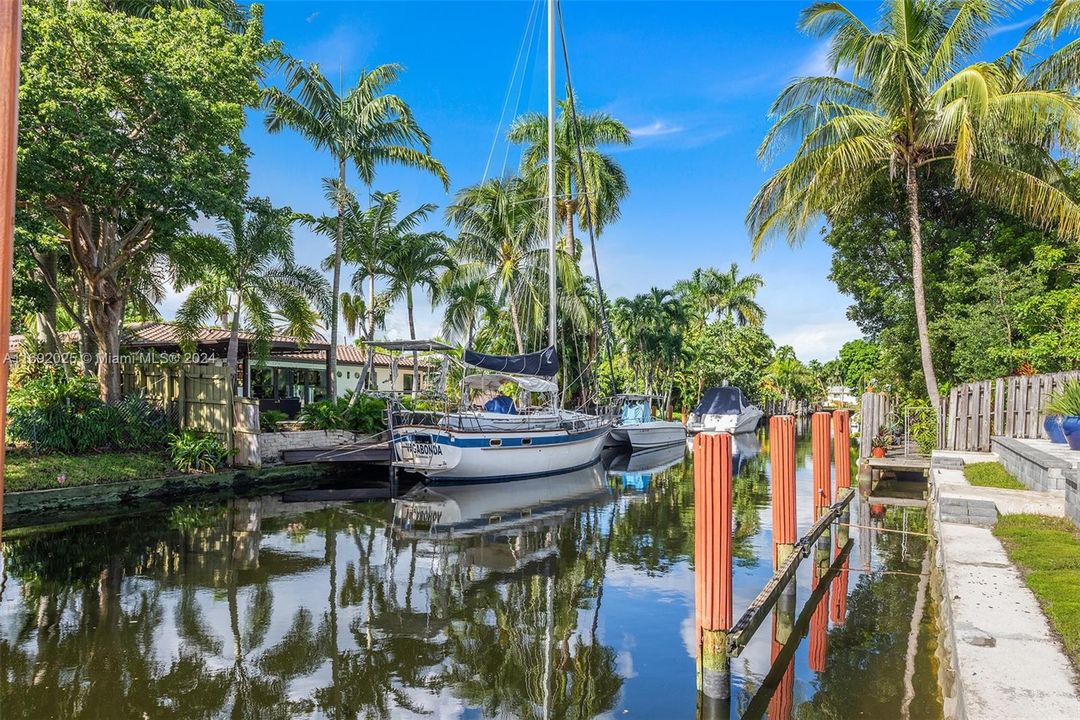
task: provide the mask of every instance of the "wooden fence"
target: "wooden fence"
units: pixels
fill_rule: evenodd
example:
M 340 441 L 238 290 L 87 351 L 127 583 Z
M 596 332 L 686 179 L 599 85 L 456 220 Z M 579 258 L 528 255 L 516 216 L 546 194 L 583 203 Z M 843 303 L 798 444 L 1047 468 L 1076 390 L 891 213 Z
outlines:
M 223 366 L 188 363 L 177 366 L 154 364 L 127 364 L 122 366 L 121 373 L 122 395 L 141 393 L 161 406 L 180 428 L 215 434 L 223 441 L 232 437 L 233 415 L 227 368 Z
M 939 433 L 939 445 L 942 449 L 966 451 L 990 451 L 990 437 L 997 435 L 1019 438 L 1046 438 L 1043 422 L 1045 407 L 1054 391 L 1068 379 L 1080 379 L 1080 371 L 1026 376 L 1016 376 L 966 383 L 954 388 L 943 398 L 939 418 L 943 432 Z
M 881 428 L 890 428 L 895 424 L 893 415 L 896 404 L 895 399 L 884 393 L 864 393 L 861 399 L 860 412 L 860 424 L 858 441 L 860 458 L 868 458 L 871 454 L 872 441 Z

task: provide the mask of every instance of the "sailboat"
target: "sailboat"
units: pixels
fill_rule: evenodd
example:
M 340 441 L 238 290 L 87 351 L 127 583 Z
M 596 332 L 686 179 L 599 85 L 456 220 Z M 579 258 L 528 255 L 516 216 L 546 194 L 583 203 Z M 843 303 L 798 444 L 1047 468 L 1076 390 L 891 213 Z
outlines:
M 429 484 L 456 484 L 528 479 L 590 467 L 598 461 L 613 419 L 567 410 L 559 405 L 559 388 L 553 379 L 559 370 L 557 347 L 557 321 L 555 137 L 555 1 L 549 0 L 548 12 L 547 215 L 548 267 L 548 347 L 538 353 L 510 356 L 488 355 L 465 349 L 461 361 L 464 373 L 459 406 L 439 412 L 417 412 L 398 405 L 389 415 L 395 465 L 424 475 Z M 445 362 L 458 362 L 447 346 L 425 341 L 424 349 L 442 354 Z M 501 390 L 514 385 L 518 396 L 528 399 L 522 408 Z M 404 343 L 376 343 L 387 350 L 408 350 Z

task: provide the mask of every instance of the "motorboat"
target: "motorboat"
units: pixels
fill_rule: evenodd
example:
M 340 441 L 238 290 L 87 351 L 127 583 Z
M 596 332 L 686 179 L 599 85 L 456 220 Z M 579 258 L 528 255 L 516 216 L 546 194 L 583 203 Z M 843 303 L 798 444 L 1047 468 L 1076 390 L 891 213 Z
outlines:
M 726 432 L 735 434 L 755 431 L 764 413 L 759 408 L 749 403 L 740 388 L 732 386 L 710 388 L 706 390 L 701 400 L 689 416 L 687 428 L 691 433 L 708 432 Z
M 637 394 L 622 394 L 615 397 L 615 406 L 618 419 L 612 427 L 608 439 L 609 446 L 624 446 L 638 450 L 662 447 L 686 443 L 687 430 L 681 422 L 663 421 L 654 419 L 651 412 L 653 396 Z

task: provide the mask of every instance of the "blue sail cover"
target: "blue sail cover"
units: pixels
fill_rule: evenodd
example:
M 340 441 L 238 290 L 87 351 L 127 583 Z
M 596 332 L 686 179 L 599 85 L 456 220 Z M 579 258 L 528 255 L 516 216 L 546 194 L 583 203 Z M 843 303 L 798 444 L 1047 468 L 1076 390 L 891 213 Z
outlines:
M 559 369 L 559 362 L 554 346 L 550 346 L 543 351 L 529 354 L 508 356 L 488 355 L 466 350 L 463 359 L 466 364 L 475 367 L 508 374 L 527 375 L 546 377 L 553 377 Z

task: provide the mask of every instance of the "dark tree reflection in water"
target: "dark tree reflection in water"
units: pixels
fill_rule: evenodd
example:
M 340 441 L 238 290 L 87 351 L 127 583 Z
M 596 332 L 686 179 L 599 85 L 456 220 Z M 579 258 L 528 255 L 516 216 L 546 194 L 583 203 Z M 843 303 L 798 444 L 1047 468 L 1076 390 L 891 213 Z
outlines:
M 502 511 L 451 532 L 406 528 L 387 504 L 284 503 L 277 495 L 180 506 L 165 512 L 16 533 L 3 546 L 3 595 L 0 597 L 0 718 L 684 717 L 694 714 L 694 661 L 686 634 L 693 627 L 693 463 L 688 457 L 659 472 L 589 476 L 590 491 L 524 513 Z M 875 533 L 872 549 L 857 546 L 852 558 L 844 622 L 831 622 L 823 672 L 809 670 L 805 644 L 794 654 L 793 718 L 896 717 L 904 698 L 905 655 L 924 540 L 898 533 Z M 737 615 L 772 572 L 767 447 L 762 438 L 741 438 L 735 487 L 735 606 Z M 746 707 L 770 667 L 768 623 L 733 666 L 733 714 Z M 932 632 L 919 640 L 911 718 L 934 717 L 941 713 L 933 689 Z M 809 493 L 807 442 L 799 442 L 799 503 Z M 809 567 L 800 570 L 798 600 L 809 597 Z M 907 528 L 925 530 L 925 516 L 908 510 Z M 899 510 L 874 521 L 900 529 Z M 871 542 L 853 528 L 856 546 Z

